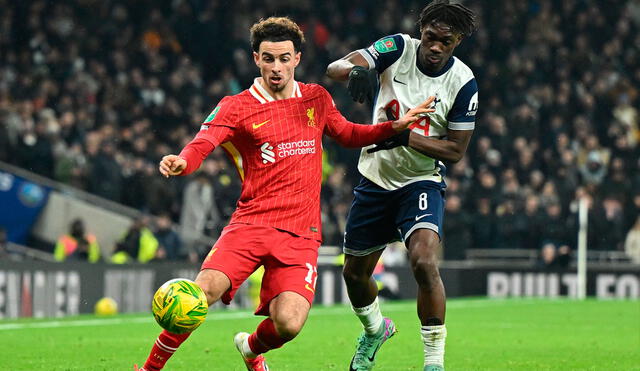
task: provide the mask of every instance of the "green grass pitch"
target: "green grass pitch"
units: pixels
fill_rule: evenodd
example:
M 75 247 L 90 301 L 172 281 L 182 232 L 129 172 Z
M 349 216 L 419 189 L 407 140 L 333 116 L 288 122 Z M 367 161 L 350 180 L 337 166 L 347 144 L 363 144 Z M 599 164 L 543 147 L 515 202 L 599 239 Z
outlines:
M 448 301 L 446 363 L 447 370 L 640 370 L 640 301 L 586 301 L 534 299 L 489 300 L 485 299 L 456 299 Z M 140 315 L 123 315 L 107 318 L 84 316 L 59 320 L 36 320 L 0 321 L 0 370 L 131 370 L 133 363 L 143 363 L 159 331 L 150 314 Z M 271 370 L 347 370 L 360 328 L 359 324 L 347 306 L 321 307 L 314 307 L 301 334 L 292 342 L 266 355 Z M 245 370 L 232 341 L 235 331 L 252 331 L 261 319 L 246 311 L 211 311 L 207 320 L 168 362 L 166 371 L 193 370 Z M 383 346 L 377 358 L 376 371 L 422 370 L 423 354 L 414 302 L 382 303 L 384 314 L 394 319 L 399 330 L 398 334 Z

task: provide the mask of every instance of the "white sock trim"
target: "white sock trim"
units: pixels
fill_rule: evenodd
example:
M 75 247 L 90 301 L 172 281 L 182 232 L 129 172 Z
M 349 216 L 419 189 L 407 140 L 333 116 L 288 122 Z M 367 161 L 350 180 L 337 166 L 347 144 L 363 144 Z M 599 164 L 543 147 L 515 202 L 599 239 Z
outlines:
M 169 353 L 174 353 L 177 349 L 178 348 L 170 347 L 161 342 L 159 338 L 157 338 L 156 341 L 156 345 L 162 350 Z
M 436 326 L 421 326 L 421 333 L 424 345 L 424 365 L 435 365 L 444 366 L 445 341 L 447 333 L 445 325 L 440 325 Z
M 242 350 L 243 356 L 248 359 L 253 359 L 257 357 L 257 353 L 256 355 L 251 349 L 248 342 L 249 336 L 247 336 L 242 342 L 241 348 Z
M 365 332 L 370 335 L 378 333 L 380 329 L 383 319 L 379 306 L 378 298 L 377 296 L 372 303 L 364 307 L 358 308 L 352 306 L 353 311 L 359 319 L 363 326 Z

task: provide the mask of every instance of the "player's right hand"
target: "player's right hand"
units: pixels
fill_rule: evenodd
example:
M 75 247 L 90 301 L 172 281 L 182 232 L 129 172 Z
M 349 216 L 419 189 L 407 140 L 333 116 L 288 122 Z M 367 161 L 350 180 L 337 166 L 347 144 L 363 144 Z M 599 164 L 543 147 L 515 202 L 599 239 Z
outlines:
M 167 178 L 181 174 L 187 166 L 186 160 L 176 155 L 167 155 L 162 158 L 159 164 L 159 170 L 162 175 Z
M 410 109 L 403 117 L 393 122 L 392 127 L 398 132 L 405 130 L 413 123 L 422 117 L 429 113 L 435 112 L 435 108 L 430 108 L 435 99 L 435 96 L 430 96 L 422 103 L 414 108 Z
M 365 98 L 372 102 L 373 98 L 373 88 L 371 82 L 370 72 L 364 67 L 357 65 L 351 69 L 349 74 L 347 87 L 350 94 L 354 101 L 361 103 L 365 102 Z

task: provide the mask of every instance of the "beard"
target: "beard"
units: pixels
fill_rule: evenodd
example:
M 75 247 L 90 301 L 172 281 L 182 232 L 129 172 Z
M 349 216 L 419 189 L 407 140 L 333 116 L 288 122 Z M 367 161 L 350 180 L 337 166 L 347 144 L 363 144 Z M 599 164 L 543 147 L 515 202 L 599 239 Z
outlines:
M 285 87 L 285 85 L 281 84 L 275 85 L 269 82 L 269 86 L 272 91 L 274 92 L 278 92 L 282 91 Z

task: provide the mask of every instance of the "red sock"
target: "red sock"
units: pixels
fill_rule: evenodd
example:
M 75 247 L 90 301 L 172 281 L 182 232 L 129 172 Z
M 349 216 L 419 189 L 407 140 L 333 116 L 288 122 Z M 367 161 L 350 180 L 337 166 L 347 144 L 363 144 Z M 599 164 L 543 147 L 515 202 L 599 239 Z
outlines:
M 256 330 L 248 339 L 249 346 L 254 354 L 261 354 L 273 349 L 279 348 L 288 341 L 282 339 L 276 330 L 273 322 L 269 317 L 259 324 Z
M 156 340 L 148 358 L 144 365 L 144 369 L 147 371 L 158 371 L 162 369 L 168 360 L 182 343 L 189 337 L 191 333 L 180 334 L 176 334 L 163 330 Z

